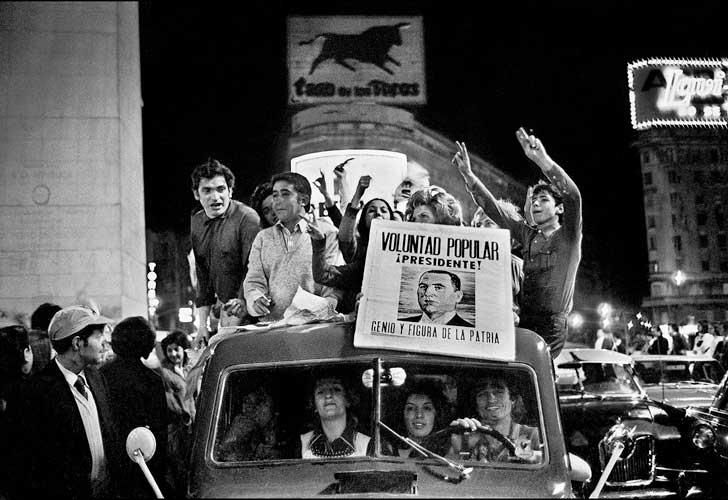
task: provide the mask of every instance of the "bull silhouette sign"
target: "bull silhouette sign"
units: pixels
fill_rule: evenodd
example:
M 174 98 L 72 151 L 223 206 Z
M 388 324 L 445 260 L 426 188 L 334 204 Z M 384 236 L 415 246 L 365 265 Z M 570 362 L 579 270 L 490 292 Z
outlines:
M 288 67 L 289 101 L 292 105 L 329 103 L 378 102 L 397 105 L 413 105 L 426 104 L 424 64 L 424 49 L 422 16 L 289 16 L 288 21 Z
M 374 26 L 356 34 L 321 33 L 311 39 L 299 42 L 299 45 L 313 44 L 318 38 L 323 38 L 324 42 L 319 53 L 312 63 L 308 74 L 311 75 L 321 63 L 330 59 L 353 72 L 357 70 L 348 63 L 347 58 L 361 62 L 373 64 L 393 76 L 393 71 L 386 66 L 387 62 L 401 67 L 401 62 L 394 59 L 389 53 L 393 46 L 402 46 L 401 30 L 410 27 L 410 23 L 398 23 L 394 25 Z

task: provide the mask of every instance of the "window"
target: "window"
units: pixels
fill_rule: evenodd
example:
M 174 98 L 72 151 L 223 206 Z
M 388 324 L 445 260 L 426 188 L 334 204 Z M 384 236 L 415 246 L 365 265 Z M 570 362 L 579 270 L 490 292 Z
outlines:
M 724 222 L 724 214 L 722 205 L 716 205 L 714 209 L 714 217 L 715 215 L 716 224 L 718 227 L 722 227 L 725 225 Z
M 653 251 L 657 249 L 656 246 L 655 238 L 654 236 L 650 236 L 649 239 L 649 250 L 651 250 Z
M 643 151 L 642 154 L 642 163 L 645 164 L 650 162 L 650 152 L 648 151 Z
M 718 233 L 717 238 L 717 242 L 719 249 L 723 250 L 727 248 L 726 234 L 724 233 Z
M 694 173 L 694 182 L 698 184 L 703 184 L 704 180 L 704 176 L 703 171 L 697 169 Z
M 699 234 L 699 247 L 702 248 L 708 248 L 709 241 L 708 236 L 707 234 L 703 233 Z
M 719 150 L 714 148 L 710 150 L 710 162 L 713 163 L 718 163 L 719 161 Z
M 679 202 L 680 198 L 680 194 L 676 192 L 671 192 L 670 195 L 670 199 L 671 203 L 676 204 Z
M 649 272 L 651 273 L 655 273 L 659 272 L 659 263 L 656 261 L 650 261 L 649 266 Z
M 647 224 L 648 228 L 654 228 L 656 227 L 655 216 L 649 215 L 647 218 Z
M 671 214 L 671 224 L 674 228 L 677 224 L 677 218 L 676 214 Z
M 648 208 L 653 208 L 654 206 L 654 198 L 652 195 L 649 195 L 645 196 L 645 207 Z
M 697 205 L 701 205 L 705 202 L 705 198 L 703 194 L 696 194 L 695 199 L 695 204 Z
M 673 237 L 673 243 L 675 251 L 680 252 L 682 251 L 682 247 L 681 236 L 678 235 Z
M 710 271 L 710 262 L 708 261 L 701 261 L 701 265 L 702 271 L 706 271 L 704 272 Z
M 712 169 L 710 173 L 710 182 L 714 184 L 717 184 L 722 182 L 722 176 L 719 170 L 715 169 Z
M 656 282 L 651 284 L 651 295 L 654 296 L 662 296 L 666 293 L 665 292 L 664 284 L 660 282 Z
M 651 172 L 645 172 L 643 175 L 643 180 L 645 185 L 650 186 L 648 185 L 652 185 L 653 181 L 652 174 Z
M 680 179 L 676 171 L 672 170 L 671 169 L 668 173 L 668 177 L 669 183 L 673 184 L 681 182 L 680 181 Z
M 727 273 L 728 273 L 728 261 L 721 261 L 719 266 L 720 270 L 720 272 Z
M 707 224 L 707 213 L 705 212 L 698 212 L 696 217 L 698 226 L 703 226 Z
M 429 449 L 444 456 L 460 435 L 452 435 L 447 425 L 453 418 L 479 414 L 476 395 L 484 393 L 491 399 L 505 398 L 512 401 L 512 415 L 523 428 L 523 448 L 510 457 L 488 448 L 491 436 L 476 436 L 478 443 L 464 439 L 459 440 L 458 458 L 474 467 L 494 466 L 519 468 L 543 461 L 542 445 L 544 439 L 535 378 L 531 371 L 515 364 L 484 363 L 474 366 L 414 361 L 395 355 L 373 360 L 352 360 L 341 363 L 327 363 L 234 369 L 228 373 L 221 388 L 221 404 L 216 411 L 212 456 L 216 462 L 244 462 L 274 460 L 336 459 L 328 454 L 324 435 L 317 441 L 320 423 L 316 400 L 338 400 L 343 408 L 345 420 L 358 422 L 348 440 L 354 447 L 342 442 L 338 456 L 345 458 L 372 456 L 375 448 L 372 415 L 379 412 L 381 421 L 400 435 L 407 436 L 407 407 L 411 394 L 425 395 L 408 404 L 427 411 L 426 403 L 433 407 L 433 417 L 428 423 Z M 391 460 L 415 460 L 437 465 L 432 459 L 407 454 L 408 445 L 381 426 L 379 449 Z M 375 377 L 390 382 L 382 384 L 379 396 L 366 381 Z

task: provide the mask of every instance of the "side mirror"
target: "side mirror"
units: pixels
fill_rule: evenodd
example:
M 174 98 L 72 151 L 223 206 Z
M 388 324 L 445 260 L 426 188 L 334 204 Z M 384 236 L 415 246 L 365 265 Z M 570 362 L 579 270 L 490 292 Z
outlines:
M 577 482 L 582 483 L 588 481 L 591 477 L 591 470 L 589 464 L 582 458 L 572 453 L 569 453 L 569 457 L 571 465 L 569 473 L 570 480 L 573 482 Z
M 400 386 L 404 384 L 407 375 L 404 369 L 399 367 L 393 367 L 391 368 L 387 368 L 382 371 L 380 381 L 381 385 L 386 386 L 390 385 L 393 386 Z M 374 372 L 373 369 L 366 369 L 362 375 L 362 382 L 365 387 L 369 388 L 373 387 Z
M 139 465 L 157 498 L 164 498 L 155 480 L 146 464 L 153 456 L 156 450 L 156 440 L 151 430 L 145 427 L 136 427 L 129 434 L 126 441 L 126 450 L 128 455 L 131 460 Z

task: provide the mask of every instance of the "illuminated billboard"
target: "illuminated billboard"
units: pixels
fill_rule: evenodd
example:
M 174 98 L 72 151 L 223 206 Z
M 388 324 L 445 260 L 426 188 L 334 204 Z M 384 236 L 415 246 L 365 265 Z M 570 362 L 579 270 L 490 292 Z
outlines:
M 726 78 L 728 71 L 728 59 L 697 59 L 651 58 L 634 62 L 628 64 L 628 78 L 631 118 L 632 127 L 637 131 L 655 127 L 685 126 L 692 127 L 728 127 L 728 84 Z
M 288 18 L 288 91 L 290 105 L 307 104 L 373 102 L 397 105 L 417 105 L 426 104 L 424 61 L 424 40 L 422 16 L 293 16 Z

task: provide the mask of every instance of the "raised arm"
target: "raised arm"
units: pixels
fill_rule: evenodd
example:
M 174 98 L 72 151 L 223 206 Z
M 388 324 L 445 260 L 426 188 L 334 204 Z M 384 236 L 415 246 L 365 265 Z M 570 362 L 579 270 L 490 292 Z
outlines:
M 519 216 L 514 219 L 514 215 L 504 211 L 493 195 L 472 171 L 471 163 L 465 142 L 456 142 L 458 149 L 453 158 L 452 162 L 456 167 L 463 179 L 467 188 L 476 204 L 483 209 L 486 214 L 499 226 L 503 228 L 507 228 L 513 231 L 523 224 L 523 219 Z
M 516 136 L 527 158 L 534 162 L 548 179 L 550 183 L 559 190 L 563 198 L 565 218 L 562 226 L 566 232 L 572 235 L 580 234 L 582 226 L 581 195 L 578 188 L 574 182 L 558 164 L 550 157 L 541 141 L 534 134 L 528 134 L 522 126 L 516 131 Z
M 356 231 L 356 218 L 360 208 L 361 199 L 364 193 L 369 186 L 371 181 L 371 176 L 365 175 L 360 178 L 355 192 L 346 210 L 341 223 L 338 236 L 339 247 L 346 262 L 351 262 L 355 255 L 357 250 Z

